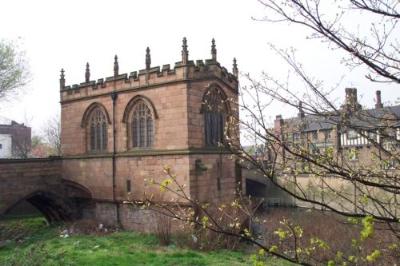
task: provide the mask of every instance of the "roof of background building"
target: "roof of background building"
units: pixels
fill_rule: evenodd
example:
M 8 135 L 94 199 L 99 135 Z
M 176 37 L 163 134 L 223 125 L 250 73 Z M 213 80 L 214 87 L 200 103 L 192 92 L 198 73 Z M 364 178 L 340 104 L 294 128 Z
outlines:
M 25 123 L 19 123 L 15 121 L 2 116 L 0 116 L 0 126 L 16 126 L 27 127 L 27 126 L 23 124 Z
M 380 126 L 387 126 L 388 123 L 382 124 L 382 119 L 386 116 L 385 122 L 390 121 L 390 116 L 395 117 L 390 126 L 396 127 L 400 127 L 400 105 L 396 105 L 394 106 L 390 106 L 377 109 L 370 109 L 362 110 L 356 113 L 350 117 L 350 124 L 355 127 L 360 127 L 364 129 L 372 128 L 376 128 Z M 308 132 L 320 130 L 328 130 L 333 128 L 340 122 L 340 117 L 336 114 L 329 115 L 331 114 L 316 115 L 312 114 L 313 115 L 307 115 L 302 119 L 298 117 L 290 118 L 285 120 L 286 122 L 291 123 L 301 123 L 303 133 L 304 132 Z
M 387 127 L 389 122 L 390 126 L 396 127 L 400 126 L 400 105 L 395 105 L 377 109 L 369 109 L 358 112 L 357 116 L 351 117 L 350 123 L 354 126 L 358 126 L 364 128 L 375 128 L 380 126 Z M 395 119 L 393 120 L 389 119 L 392 117 Z

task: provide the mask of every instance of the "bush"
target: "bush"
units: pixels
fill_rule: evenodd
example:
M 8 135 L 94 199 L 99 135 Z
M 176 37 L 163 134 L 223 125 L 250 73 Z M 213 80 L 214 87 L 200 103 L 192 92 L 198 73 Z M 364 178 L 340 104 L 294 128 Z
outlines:
M 265 242 L 266 246 L 270 246 L 279 244 L 279 252 L 293 252 L 294 248 L 294 240 L 289 238 L 280 239 L 279 228 L 283 227 L 281 221 L 286 220 L 302 229 L 302 237 L 298 239 L 299 243 L 298 247 L 303 247 L 310 246 L 311 241 L 318 242 L 318 248 L 311 253 L 311 255 L 307 255 L 304 248 L 301 255 L 312 264 L 318 264 L 334 259 L 341 260 L 339 256 L 347 260 L 353 256 L 357 256 L 364 259 L 358 261 L 356 265 L 362 265 L 370 263 L 366 257 L 375 258 L 380 265 L 393 265 L 399 261 L 399 247 L 392 244 L 398 242 L 384 224 L 375 223 L 375 232 L 363 241 L 360 241 L 361 232 L 363 228 L 361 219 L 353 219 L 349 220 L 343 217 L 330 212 L 323 212 L 315 210 L 295 209 L 292 208 L 288 209 L 271 209 L 266 213 L 261 214 L 259 218 L 263 226 L 262 236 Z M 378 257 L 375 251 L 378 242 L 380 247 L 380 253 Z M 357 246 L 353 241 L 358 241 Z M 375 257 L 370 256 L 375 253 Z

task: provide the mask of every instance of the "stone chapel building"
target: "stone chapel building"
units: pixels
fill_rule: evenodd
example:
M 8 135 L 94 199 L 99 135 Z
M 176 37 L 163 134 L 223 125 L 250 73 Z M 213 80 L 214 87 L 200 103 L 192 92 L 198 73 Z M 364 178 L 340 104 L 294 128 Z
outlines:
M 129 197 L 135 200 L 143 199 L 145 193 L 153 191 L 156 199 L 162 201 L 168 200 L 157 190 L 147 185 L 146 180 L 153 179 L 160 181 L 165 178 L 164 166 L 169 166 L 176 175 L 179 182 L 186 185 L 187 192 L 192 197 L 203 201 L 228 200 L 233 198 L 241 175 L 237 165 L 229 152 L 220 145 L 225 140 L 226 134 L 236 134 L 223 130 L 230 116 L 238 116 L 238 70 L 235 58 L 232 73 L 218 63 L 216 46 L 213 39 L 211 49 L 211 59 L 190 61 L 186 37 L 182 43 L 181 60 L 172 68 L 168 65 L 152 67 L 150 49 L 146 48 L 145 68 L 128 74 L 119 73 L 118 59 L 115 55 L 113 75 L 104 79 L 91 80 L 89 64 L 86 65 L 85 82 L 70 86 L 65 85 L 64 70 L 61 70 L 60 87 L 61 102 L 62 152 L 63 156 L 62 165 L 63 178 L 80 184 L 89 189 L 96 205 L 91 210 L 98 218 L 111 222 L 116 219 L 126 226 L 134 220 L 146 219 L 139 210 L 128 209 L 122 202 Z

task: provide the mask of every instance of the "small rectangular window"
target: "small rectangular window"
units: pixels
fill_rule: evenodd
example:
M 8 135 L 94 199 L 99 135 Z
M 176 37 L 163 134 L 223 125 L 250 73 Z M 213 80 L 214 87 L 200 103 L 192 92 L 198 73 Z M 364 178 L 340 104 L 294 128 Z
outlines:
M 371 141 L 377 141 L 377 134 L 375 132 L 371 132 L 371 131 L 367 133 L 368 140 Z
M 217 166 L 216 164 L 218 173 L 217 180 L 217 190 L 220 191 L 221 189 L 221 181 L 222 169 L 221 167 L 222 163 L 221 161 L 217 161 Z
M 294 133 L 293 134 L 293 141 L 296 142 L 300 141 L 300 133 L 296 133 L 298 132 Z
M 127 180 L 126 185 L 128 194 L 129 193 L 131 192 L 131 180 Z
M 359 154 L 357 149 L 350 149 L 348 152 L 348 159 L 351 161 L 357 161 L 359 157 Z
M 349 130 L 347 133 L 347 139 L 357 139 L 358 137 L 358 133 L 354 130 Z
M 382 160 L 381 165 L 382 165 L 382 169 L 387 170 L 391 170 L 396 169 L 396 164 L 395 160 Z
M 2 144 L 0 144 L 0 149 L 2 149 Z

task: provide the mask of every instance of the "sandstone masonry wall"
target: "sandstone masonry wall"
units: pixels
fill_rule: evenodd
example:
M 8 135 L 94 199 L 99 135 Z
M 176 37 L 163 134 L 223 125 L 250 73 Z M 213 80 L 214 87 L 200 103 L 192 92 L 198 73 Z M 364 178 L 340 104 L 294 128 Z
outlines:
M 161 193 L 159 186 L 150 185 L 151 178 L 158 183 L 167 178 L 163 167 L 169 166 L 180 184 L 185 184 L 188 195 L 205 201 L 228 200 L 234 198 L 236 189 L 235 163 L 223 149 L 216 147 L 206 147 L 204 139 L 204 115 L 201 111 L 203 97 L 209 86 L 217 86 L 229 99 L 234 99 L 234 103 L 228 109 L 237 115 L 237 106 L 238 84 L 237 77 L 227 71 L 214 60 L 198 61 L 177 62 L 172 70 L 168 64 L 161 67 L 152 67 L 128 74 L 118 74 L 116 70 L 115 76 L 65 87 L 64 75 L 60 81 L 62 116 L 62 147 L 64 159 L 62 165 L 63 178 L 81 184 L 89 189 L 96 202 L 95 214 L 100 220 L 112 222 L 117 212 L 116 204 L 128 199 L 142 200 L 151 195 L 153 200 L 161 201 L 182 200 L 170 193 Z M 151 107 L 154 119 L 154 141 L 151 148 L 132 148 L 131 139 L 130 106 L 139 96 Z M 89 150 L 89 132 L 83 118 L 92 104 L 100 105 L 107 113 L 108 122 L 107 135 L 107 151 L 94 153 Z M 119 209 L 121 224 L 147 232 L 150 227 L 144 221 L 154 221 L 153 215 L 142 210 L 127 207 L 122 204 Z M 199 162 L 207 168 L 199 171 L 198 167 Z M 113 113 L 113 98 L 117 96 L 114 103 L 115 113 Z M 115 134 L 115 151 L 113 140 L 113 133 Z M 116 128 L 113 132 L 113 122 Z

